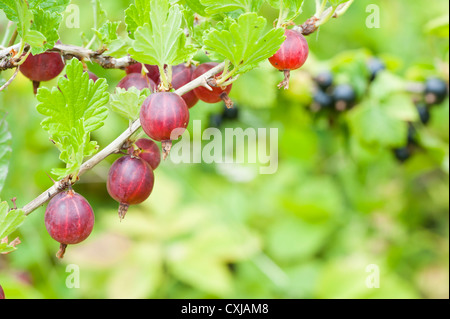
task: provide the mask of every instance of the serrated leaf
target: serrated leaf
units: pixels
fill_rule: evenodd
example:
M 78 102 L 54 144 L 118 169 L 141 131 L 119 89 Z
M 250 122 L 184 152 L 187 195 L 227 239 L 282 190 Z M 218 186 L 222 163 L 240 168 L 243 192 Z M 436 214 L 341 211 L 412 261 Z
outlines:
M 110 95 L 110 109 L 116 113 L 128 119 L 132 120 L 136 120 L 139 116 L 140 109 L 145 99 L 150 95 L 150 89 L 145 89 L 141 91 L 134 87 L 127 90 L 125 89 L 117 88 L 115 94 Z
M 4 185 L 8 172 L 9 163 L 12 151 L 11 147 L 11 143 L 12 137 L 9 131 L 8 125 L 5 118 L 0 118 L 0 193 Z
M 257 15 L 256 13 L 248 13 L 240 16 L 238 20 L 231 24 L 227 30 L 218 31 L 214 30 L 205 35 L 204 42 L 207 51 L 212 51 L 229 60 L 239 71 L 236 73 L 244 73 L 257 66 L 262 61 L 272 56 L 277 52 L 284 40 L 284 29 L 280 28 L 270 30 L 269 32 L 265 33 L 266 19 Z
M 243 10 L 245 12 L 257 12 L 260 8 L 263 2 L 262 0 L 200 0 L 201 5 L 205 6 L 205 12 L 207 15 L 211 15 L 239 10 Z
M 399 147 L 404 145 L 407 138 L 407 126 L 406 122 L 392 116 L 383 108 L 377 105 L 374 105 L 368 102 L 366 104 L 360 105 L 349 113 L 348 117 L 349 125 L 353 134 L 364 144 L 374 145 L 386 147 Z
M 200 3 L 200 0 L 185 0 L 187 6 L 193 11 L 201 16 L 206 17 L 209 15 L 205 12 L 206 7 Z
M 107 54 L 110 56 L 117 58 L 123 57 L 123 56 L 127 55 L 128 51 L 129 50 L 131 46 L 131 42 L 129 38 L 125 39 L 120 38 L 113 40 L 109 43 L 107 50 Z
M 53 13 L 63 13 L 70 2 L 70 0 L 28 0 L 28 4 L 30 9 L 33 11 L 38 8 L 40 8 L 48 12 Z
M 115 22 L 107 21 L 97 30 L 93 29 L 97 36 L 103 44 L 109 44 L 113 41 L 117 39 L 118 39 L 117 32 L 117 30 L 121 22 Z
M 149 22 L 144 19 L 140 20 L 145 23 L 138 26 L 134 34 L 135 39 L 129 52 L 132 58 L 143 63 L 161 66 L 168 65 L 176 65 L 184 62 L 192 58 L 196 51 L 192 46 L 186 44 L 186 37 L 181 26 L 183 18 L 180 5 L 175 5 L 169 6 L 169 2 L 166 0 L 161 1 L 153 0 L 149 2 Z
M 31 52 L 34 55 L 41 53 L 49 49 L 53 48 L 54 44 L 58 41 L 59 37 L 58 32 L 59 27 L 62 20 L 62 15 L 56 12 L 46 11 L 40 8 L 36 8 L 34 11 L 34 16 L 33 21 L 30 32 L 34 30 L 44 37 L 40 39 L 39 38 L 35 39 L 34 44 L 29 40 L 25 42 L 29 43 L 32 47 Z
M 143 26 L 146 23 L 150 23 L 150 1 L 142 0 L 135 0 L 135 3 L 130 5 L 125 11 L 125 22 L 127 26 L 127 30 L 131 39 L 134 39 L 134 33 L 139 26 Z
M 9 205 L 5 202 L 0 202 L 0 240 L 8 236 L 18 228 L 22 224 L 26 217 L 24 214 L 23 210 L 18 209 L 9 211 Z
M 304 0 L 268 0 L 269 5 L 276 9 L 281 9 L 285 12 L 284 13 L 283 21 L 289 21 L 295 19 L 298 15 L 302 13 L 302 9 L 304 1 Z
M 55 88 L 51 91 L 47 88 L 42 88 L 38 90 L 37 98 L 39 102 L 37 109 L 39 113 L 47 116 L 40 124 L 49 134 L 52 140 L 61 152 L 60 159 L 66 163 L 66 169 L 57 171 L 60 178 L 67 176 L 68 174 L 76 172 L 82 164 L 84 157 L 93 155 L 96 151 L 97 143 L 90 141 L 90 133 L 98 129 L 103 125 L 106 118 L 108 110 L 106 105 L 109 100 L 109 96 L 105 79 L 100 79 L 95 82 L 89 79 L 88 73 L 83 71 L 82 63 L 76 59 L 73 59 L 67 63 L 66 70 L 67 78 L 61 76 L 58 82 L 59 89 Z

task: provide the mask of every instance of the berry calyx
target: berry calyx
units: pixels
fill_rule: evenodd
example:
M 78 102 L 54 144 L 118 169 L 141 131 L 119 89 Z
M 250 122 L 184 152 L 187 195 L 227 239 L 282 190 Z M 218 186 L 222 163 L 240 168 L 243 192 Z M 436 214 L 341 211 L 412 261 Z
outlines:
M 448 93 L 448 91 L 447 84 L 442 80 L 438 78 L 431 78 L 426 81 L 425 86 L 425 102 L 429 105 L 441 104 L 445 99 Z
M 285 78 L 277 87 L 282 88 L 289 89 L 290 71 L 295 70 L 301 67 L 306 61 L 308 57 L 309 51 L 308 43 L 305 38 L 300 32 L 293 30 L 286 29 L 285 34 L 286 38 L 280 48 L 269 60 L 272 65 L 279 70 L 284 72 Z
M 156 85 L 154 81 L 148 77 L 139 73 L 133 73 L 126 75 L 117 85 L 118 88 L 122 88 L 127 90 L 132 87 L 134 87 L 140 90 L 147 88 L 151 90 L 152 92 L 156 90 Z
M 179 138 L 184 132 L 189 122 L 189 110 L 184 100 L 176 94 L 171 92 L 157 92 L 146 98 L 141 108 L 140 115 L 140 119 L 142 127 L 145 133 L 152 139 L 163 143 L 163 158 L 165 159 L 170 151 L 172 143 L 171 141 Z
M 192 64 L 188 66 L 184 64 L 180 64 L 172 67 L 172 85 L 175 90 L 180 88 L 190 82 L 193 78 L 193 74 L 196 68 Z M 196 95 L 193 90 L 181 96 L 185 101 L 188 108 L 192 108 L 195 104 L 196 105 L 199 99 Z
M 154 176 L 153 171 L 149 164 L 140 158 L 127 155 L 120 158 L 114 162 L 109 171 L 107 183 L 107 190 L 111 197 L 120 203 L 118 214 L 121 221 L 124 217 L 130 205 L 140 204 L 148 198 L 153 190 L 154 182 Z
M 30 54 L 25 61 L 21 64 L 19 69 L 22 74 L 26 77 L 33 81 L 33 85 L 34 93 L 37 94 L 37 90 L 41 81 L 48 81 L 53 79 L 59 75 L 63 70 L 65 65 L 63 60 L 60 54 L 55 52 L 45 52 L 41 54 L 35 55 Z
M 161 153 L 159 148 L 157 144 L 156 143 L 149 139 L 143 139 L 136 140 L 135 144 L 139 149 L 137 153 L 139 157 L 148 163 L 154 171 L 159 165 L 161 160 Z
M 67 245 L 79 243 L 83 241 L 89 236 L 93 229 L 95 217 L 92 208 L 84 197 L 71 190 L 65 191 L 58 194 L 50 201 L 46 209 L 45 216 L 45 225 L 48 232 L 52 238 L 60 243 L 60 249 L 57 254 L 57 258 L 63 258 Z
M 227 107 L 232 107 L 232 102 L 230 106 L 230 100 L 228 96 L 232 88 L 232 84 L 225 87 L 215 86 L 215 83 L 222 73 L 222 72 L 216 74 L 211 81 L 211 85 L 212 91 L 206 88 L 201 86 L 194 89 L 195 95 L 201 100 L 207 103 L 216 103 L 222 100 L 226 103 Z M 202 64 L 197 67 L 193 73 L 192 79 L 197 78 L 218 65 L 218 63 L 212 62 L 208 62 Z

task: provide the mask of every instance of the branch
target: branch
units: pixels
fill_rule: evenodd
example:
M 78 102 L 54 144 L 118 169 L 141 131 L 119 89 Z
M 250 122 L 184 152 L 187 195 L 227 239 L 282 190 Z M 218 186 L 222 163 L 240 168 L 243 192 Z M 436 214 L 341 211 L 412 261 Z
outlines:
M 84 163 L 82 165 L 78 174 L 80 176 L 91 169 L 110 155 L 119 152 L 122 148 L 122 147 L 129 139 L 141 126 L 140 120 L 138 119 L 130 125 L 131 126 L 112 142 L 98 153 Z M 25 214 L 28 215 L 59 193 L 63 191 L 68 185 L 68 178 L 55 182 L 53 186 L 48 189 L 36 198 L 22 208 Z M 223 71 L 225 63 L 222 63 L 175 91 L 175 93 L 181 96 L 197 87 L 205 85 L 207 79 Z
M 303 24 L 297 27 L 302 34 L 306 36 L 315 32 L 319 27 L 327 22 L 331 18 L 337 18 L 343 15 L 348 9 L 355 0 L 350 0 L 335 7 L 329 7 L 326 11 L 321 12 L 320 17 L 314 15 L 303 23 Z
M 98 64 L 106 69 L 123 69 L 130 65 L 137 63 L 135 60 L 128 56 L 120 58 L 114 58 L 104 54 L 106 50 L 95 51 L 81 47 L 71 45 L 59 44 L 55 44 L 54 48 L 47 50 L 51 52 L 59 52 L 66 60 L 75 57 L 81 60 L 85 59 Z M 0 71 L 16 67 L 16 60 L 11 58 L 20 50 L 20 43 L 1 50 L 0 51 Z M 24 47 L 24 52 L 27 52 L 30 48 L 28 44 Z

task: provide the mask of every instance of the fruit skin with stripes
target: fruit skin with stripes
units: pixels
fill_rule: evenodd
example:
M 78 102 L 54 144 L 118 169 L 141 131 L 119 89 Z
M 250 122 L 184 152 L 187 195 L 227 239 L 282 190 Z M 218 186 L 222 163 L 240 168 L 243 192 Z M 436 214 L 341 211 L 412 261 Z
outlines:
M 25 76 L 31 80 L 36 82 L 47 81 L 51 80 L 56 77 L 61 73 L 64 68 L 64 63 L 62 58 L 60 54 L 55 52 L 46 52 L 41 54 L 35 55 L 30 54 L 25 61 L 20 67 L 20 72 Z
M 170 150 L 172 140 L 178 139 L 184 132 L 189 122 L 189 110 L 184 100 L 178 95 L 172 92 L 157 92 L 146 98 L 141 108 L 140 115 L 140 122 L 145 133 L 153 140 L 163 142 L 163 145 L 164 159 Z
M 143 138 L 136 141 L 135 145 L 139 148 L 137 156 L 146 161 L 151 167 L 154 171 L 159 165 L 161 160 L 161 152 L 157 144 L 151 140 Z
M 145 64 L 145 68 L 146 68 L 148 72 L 147 75 L 155 84 L 159 84 L 160 80 L 160 74 L 158 66 L 154 65 Z M 129 66 L 125 68 L 126 74 L 138 73 L 142 73 L 142 64 L 140 63 L 136 63 Z
M 212 87 L 212 92 L 206 88 L 201 86 L 194 89 L 195 95 L 201 100 L 207 103 L 215 103 L 219 102 L 224 99 L 223 95 L 227 96 L 230 92 L 232 88 L 232 84 L 231 84 L 223 88 L 221 87 Z M 193 73 L 192 79 L 195 79 L 218 65 L 218 63 L 212 62 L 208 62 L 202 64 L 197 67 Z M 223 72 L 221 72 L 214 76 L 217 80 Z
M 154 183 L 154 176 L 153 171 L 149 164 L 141 158 L 128 155 L 120 158 L 114 162 L 109 171 L 107 183 L 107 190 L 111 197 L 120 203 L 119 208 L 119 217 L 121 220 L 124 218 L 129 206 L 139 204 L 146 200 L 150 195 L 153 189 Z
M 77 244 L 85 240 L 91 233 L 93 229 L 95 218 L 92 208 L 84 197 L 76 193 L 71 189 L 69 189 L 56 195 L 49 203 L 46 209 L 45 216 L 45 225 L 48 232 L 52 238 L 61 244 L 60 249 L 56 256 L 59 258 L 63 258 L 67 245 L 72 244 Z
M 176 90 L 189 83 L 193 78 L 193 74 L 196 68 L 194 65 L 187 66 L 184 64 L 180 64 L 172 67 L 172 87 Z M 189 109 L 196 105 L 199 99 L 196 95 L 193 90 L 181 95 Z
M 151 90 L 152 92 L 156 90 L 156 85 L 154 81 L 148 77 L 139 73 L 132 73 L 127 75 L 123 78 L 121 80 L 117 85 L 118 88 L 122 88 L 127 90 L 132 87 L 134 87 L 140 90 L 147 88 Z

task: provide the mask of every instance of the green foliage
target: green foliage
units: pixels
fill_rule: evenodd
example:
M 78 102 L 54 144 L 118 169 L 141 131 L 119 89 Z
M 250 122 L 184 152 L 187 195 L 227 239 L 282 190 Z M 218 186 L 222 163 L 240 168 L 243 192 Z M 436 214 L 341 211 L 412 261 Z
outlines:
M 129 88 L 128 90 L 120 88 L 116 88 L 116 92 L 110 96 L 110 102 L 109 106 L 112 111 L 132 121 L 137 120 L 135 119 L 139 118 L 140 109 L 144 101 L 150 94 L 150 90 L 148 89 L 139 90 L 134 87 Z
M 10 157 L 12 152 L 11 145 L 12 136 L 11 136 L 5 116 L 2 117 L 4 118 L 0 118 L 0 193 L 7 178 Z
M 26 217 L 21 209 L 17 209 L 13 210 L 9 210 L 9 205 L 5 202 L 0 202 L 0 253 L 8 253 L 17 249 L 7 241 L 5 242 L 1 241 L 15 231 L 24 221 Z
M 207 50 L 216 53 L 215 58 L 224 57 L 230 61 L 237 73 L 244 73 L 256 67 L 259 63 L 275 54 L 285 39 L 284 34 L 284 30 L 280 28 L 269 30 L 271 31 L 265 33 L 266 19 L 257 15 L 256 13 L 248 13 L 240 16 L 237 21 L 230 23 L 223 31 L 213 30 L 204 36 L 204 43 Z
M 37 107 L 38 112 L 47 117 L 42 121 L 41 125 L 49 134 L 53 142 L 61 152 L 60 159 L 67 164 L 65 169 L 55 169 L 51 172 L 61 178 L 76 172 L 80 167 L 85 157 L 93 155 L 97 150 L 97 143 L 90 140 L 90 133 L 98 129 L 103 125 L 107 115 L 107 109 L 106 105 L 109 99 L 108 87 L 105 79 L 99 79 L 94 83 L 83 69 L 82 63 L 76 59 L 73 59 L 67 63 L 66 70 L 67 78 L 61 76 L 58 82 L 59 89 L 55 87 L 51 90 L 44 88 L 39 89 L 37 96 L 39 103 Z

